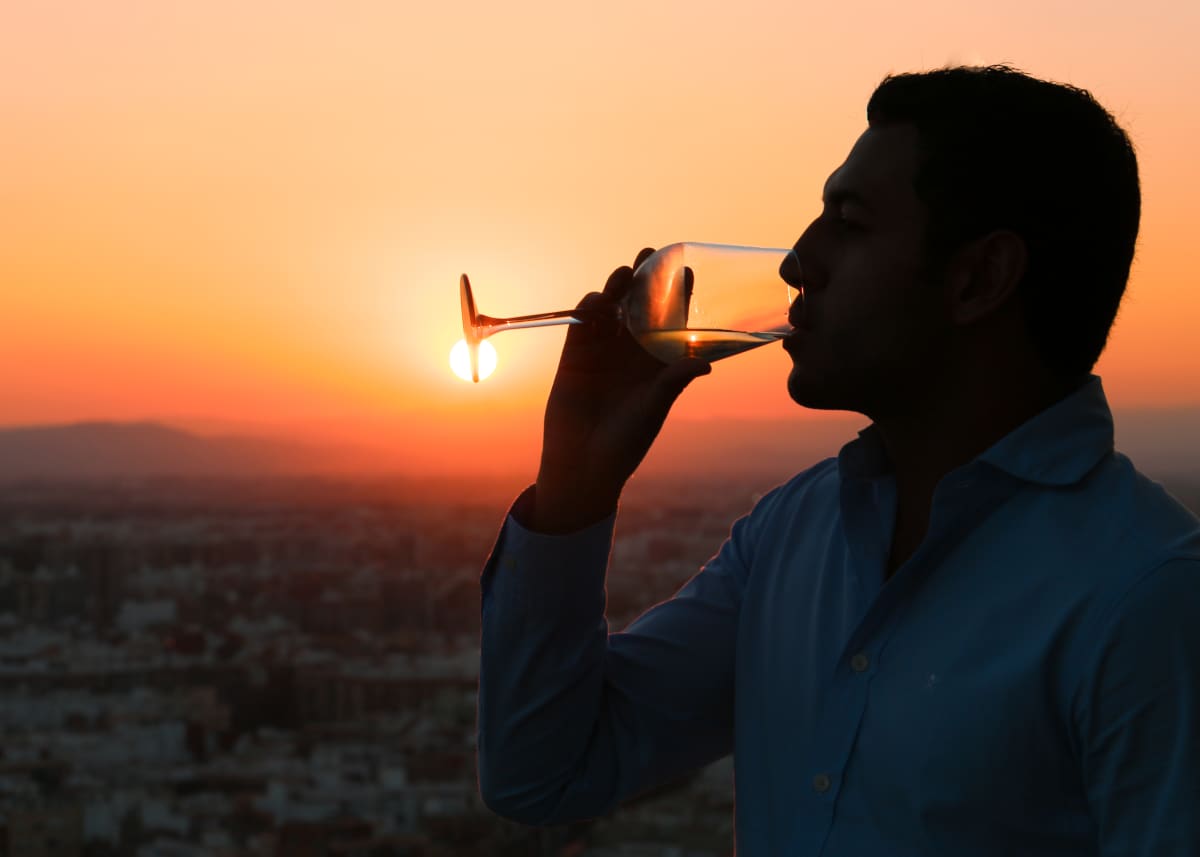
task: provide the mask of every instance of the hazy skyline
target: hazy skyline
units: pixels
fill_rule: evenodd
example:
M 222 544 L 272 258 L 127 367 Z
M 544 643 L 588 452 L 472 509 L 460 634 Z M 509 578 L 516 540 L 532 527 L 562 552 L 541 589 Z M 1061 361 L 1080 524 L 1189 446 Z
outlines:
M 481 427 L 471 423 L 448 426 L 438 437 L 416 435 L 392 444 L 363 442 L 338 444 L 299 440 L 290 435 L 238 434 L 196 434 L 158 423 L 78 423 L 50 427 L 0 428 L 0 481 L 173 476 L 202 477 L 326 476 L 340 478 L 384 477 L 503 479 L 515 489 L 535 473 L 537 448 L 519 422 L 489 433 L 486 449 L 479 439 Z M 638 473 L 642 475 L 678 481 L 733 480 L 743 477 L 773 485 L 839 450 L 868 421 L 860 415 L 840 414 L 821 420 L 670 420 Z M 1115 414 L 1117 450 L 1132 457 L 1143 473 L 1168 482 L 1200 480 L 1200 452 L 1194 440 L 1200 436 L 1200 407 L 1120 410 Z M 439 443 L 458 449 L 459 455 L 448 461 L 424 454 L 426 449 Z

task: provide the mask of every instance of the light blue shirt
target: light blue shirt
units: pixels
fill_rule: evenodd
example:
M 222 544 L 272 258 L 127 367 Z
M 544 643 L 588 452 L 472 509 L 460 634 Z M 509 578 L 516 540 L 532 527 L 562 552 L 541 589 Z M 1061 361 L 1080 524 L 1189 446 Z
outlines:
M 531 533 L 510 514 L 484 573 L 478 746 L 481 793 L 495 812 L 526 823 L 551 824 L 606 814 L 623 800 L 733 752 L 738 857 L 815 857 L 1115 855 L 1200 856 L 1200 522 L 1114 450 L 1112 420 L 1098 377 L 1023 425 L 937 485 L 928 532 L 917 552 L 884 582 L 896 504 L 894 477 L 874 429 L 766 496 L 739 522 L 720 551 L 675 597 L 650 609 L 621 633 L 608 633 L 604 584 L 613 520 L 564 537 Z

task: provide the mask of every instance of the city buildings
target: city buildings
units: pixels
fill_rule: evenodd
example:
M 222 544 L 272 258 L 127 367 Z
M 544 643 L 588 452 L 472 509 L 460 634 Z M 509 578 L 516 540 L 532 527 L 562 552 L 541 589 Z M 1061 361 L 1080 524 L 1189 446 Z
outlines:
M 267 483 L 162 480 L 130 483 L 10 484 L 0 490 L 0 855 L 191 857 L 195 855 L 573 855 L 577 857 L 724 857 L 732 851 L 732 774 L 726 762 L 592 823 L 551 830 L 531 830 L 497 819 L 479 801 L 474 764 L 475 695 L 478 671 L 479 571 L 517 485 L 281 480 Z M 625 503 L 609 581 L 610 621 L 617 628 L 678 588 L 720 544 L 734 517 L 748 509 L 759 486 L 680 486 L 666 483 L 637 486 Z

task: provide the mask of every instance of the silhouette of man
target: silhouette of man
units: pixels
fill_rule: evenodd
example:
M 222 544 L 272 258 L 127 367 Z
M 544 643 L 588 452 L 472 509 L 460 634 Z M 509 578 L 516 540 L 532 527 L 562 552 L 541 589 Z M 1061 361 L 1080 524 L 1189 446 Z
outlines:
M 604 579 L 618 497 L 684 386 L 710 368 L 694 358 L 664 366 L 642 353 L 617 323 L 571 329 L 547 406 L 542 459 L 536 483 L 516 500 L 484 573 L 478 750 L 481 793 L 493 811 L 528 824 L 548 824 L 606 814 L 620 801 L 732 753 L 736 775 L 736 841 L 739 857 L 774 855 L 1200 855 L 1200 522 L 1113 450 L 1113 424 L 1099 378 L 1091 375 L 1124 292 L 1138 229 L 1140 198 L 1134 149 L 1110 115 L 1084 90 L 1037 80 L 1006 67 L 949 69 L 885 78 L 868 103 L 868 127 L 824 186 L 822 212 L 799 237 L 781 273 L 803 292 L 791 309 L 789 393 L 803 407 L 860 411 L 872 424 L 835 457 L 805 470 L 758 502 L 710 562 L 671 599 L 648 610 L 622 633 L 607 633 Z M 622 267 L 584 304 L 611 313 L 631 279 Z

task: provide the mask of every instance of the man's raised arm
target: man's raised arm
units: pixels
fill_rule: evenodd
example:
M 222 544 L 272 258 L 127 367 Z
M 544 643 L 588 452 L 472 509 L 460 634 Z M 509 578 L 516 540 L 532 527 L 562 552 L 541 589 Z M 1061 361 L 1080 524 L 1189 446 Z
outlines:
M 498 813 L 529 823 L 548 823 L 603 814 L 625 797 L 726 754 L 731 750 L 734 641 L 745 565 L 734 540 L 672 600 L 648 612 L 625 633 L 610 636 L 604 616 L 604 581 L 617 503 L 625 484 L 650 447 L 676 398 L 691 380 L 711 370 L 706 362 L 690 358 L 666 366 L 641 349 L 621 321 L 618 306 L 633 281 L 631 267 L 614 271 L 602 294 L 590 294 L 581 303 L 597 321 L 570 328 L 546 409 L 542 455 L 537 481 L 515 504 L 484 572 L 479 709 L 479 776 L 483 799 Z M 652 251 L 643 250 L 634 266 Z

